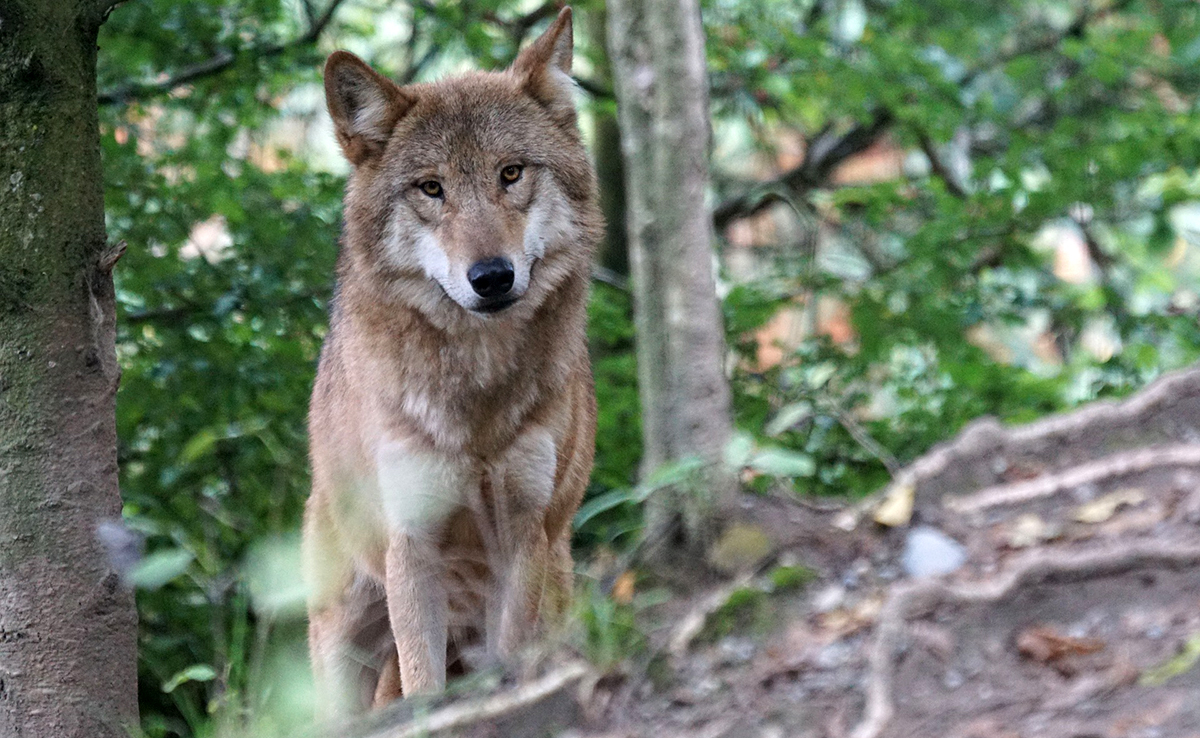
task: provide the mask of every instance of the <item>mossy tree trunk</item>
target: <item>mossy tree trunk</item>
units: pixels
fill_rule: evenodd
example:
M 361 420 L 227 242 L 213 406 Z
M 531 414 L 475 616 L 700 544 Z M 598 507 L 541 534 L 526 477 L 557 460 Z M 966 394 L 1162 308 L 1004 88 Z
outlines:
M 647 513 L 652 538 L 670 528 L 682 531 L 684 548 L 695 548 L 711 533 L 714 514 L 728 500 L 734 485 L 718 460 L 731 434 L 730 391 L 723 367 L 725 351 L 721 315 L 715 289 L 712 217 L 706 202 L 710 137 L 706 64 L 698 0 L 612 0 L 608 2 L 608 46 L 613 67 L 626 175 L 628 241 L 635 302 L 638 359 L 644 442 L 643 474 L 669 463 L 697 455 L 709 462 L 707 475 L 698 484 L 683 485 L 651 497 Z
M 98 522 L 121 515 L 117 483 L 114 398 L 118 377 L 114 344 L 114 297 L 110 271 L 119 252 L 106 246 L 104 222 L 95 76 L 97 31 L 114 2 L 107 0 L 3 0 L 0 4 L 0 736 L 7 738 L 118 738 L 136 721 L 136 619 L 133 597 L 110 568 L 95 534 Z

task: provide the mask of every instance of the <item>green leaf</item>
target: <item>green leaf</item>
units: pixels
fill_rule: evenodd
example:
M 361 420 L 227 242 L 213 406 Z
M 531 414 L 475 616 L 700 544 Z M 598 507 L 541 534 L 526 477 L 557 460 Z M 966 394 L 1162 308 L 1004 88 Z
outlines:
M 661 466 L 649 475 L 640 487 L 639 498 L 643 500 L 656 490 L 686 482 L 705 466 L 704 460 L 699 457 L 691 456 Z
M 617 507 L 624 503 L 634 501 L 636 497 L 634 490 L 623 488 L 609 491 L 594 497 L 581 505 L 574 518 L 574 527 L 579 530 L 590 520 L 600 514 Z
M 810 477 L 816 472 L 816 465 L 812 456 L 805 453 L 779 448 L 768 448 L 757 453 L 750 461 L 749 467 L 754 470 L 766 475 L 780 477 Z
M 180 453 L 179 458 L 182 463 L 191 463 L 210 451 L 219 439 L 218 434 L 211 428 L 205 428 L 196 434 L 185 444 Z
M 155 552 L 147 556 L 134 567 L 130 575 L 130 582 L 136 587 L 149 590 L 156 590 L 186 571 L 194 558 L 191 552 L 181 549 L 171 549 Z
M 813 410 L 811 403 L 804 401 L 784 406 L 767 425 L 764 430 L 767 435 L 775 437 L 790 429 L 798 423 L 812 416 Z
M 170 693 L 183 684 L 189 682 L 208 682 L 216 678 L 215 670 L 209 664 L 194 664 L 178 672 L 162 685 L 162 692 Z
M 1200 634 L 1195 634 L 1188 639 L 1179 653 L 1158 666 L 1144 672 L 1139 680 L 1140 684 L 1144 686 L 1160 686 L 1173 678 L 1189 671 L 1200 662 Z
M 726 463 L 730 468 L 739 469 L 747 464 L 754 450 L 754 440 L 752 436 L 746 433 L 739 432 L 734 434 L 726 446 L 724 455 Z

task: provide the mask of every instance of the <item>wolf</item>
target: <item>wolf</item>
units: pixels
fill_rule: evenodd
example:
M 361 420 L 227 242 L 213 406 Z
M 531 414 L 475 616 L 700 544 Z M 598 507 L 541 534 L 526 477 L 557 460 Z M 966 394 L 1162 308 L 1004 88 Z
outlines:
M 322 348 L 309 413 L 312 484 L 303 526 L 303 563 L 309 579 L 309 643 L 323 714 L 354 714 L 405 695 L 442 690 L 448 676 L 476 663 L 508 657 L 563 614 L 572 586 L 569 528 L 587 485 L 593 463 L 596 408 L 586 340 L 586 308 L 591 260 L 603 232 L 595 176 L 579 132 L 573 98 L 571 10 L 565 7 L 550 27 L 502 72 L 476 72 L 437 82 L 399 86 L 344 50 L 331 54 L 324 68 L 326 98 L 338 142 L 351 167 L 344 200 L 344 224 L 329 331 Z

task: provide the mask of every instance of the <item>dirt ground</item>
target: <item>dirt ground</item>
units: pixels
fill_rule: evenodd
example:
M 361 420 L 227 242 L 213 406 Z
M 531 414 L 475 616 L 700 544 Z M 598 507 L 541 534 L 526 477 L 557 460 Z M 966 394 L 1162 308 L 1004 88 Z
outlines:
M 903 470 L 879 497 L 853 506 L 820 508 L 780 498 L 746 497 L 736 535 L 766 544 L 740 573 L 706 583 L 656 610 L 649 622 L 651 658 L 608 675 L 566 655 L 547 659 L 539 669 L 489 695 L 431 707 L 419 721 L 382 718 L 368 734 L 379 738 L 424 735 L 631 738 L 1200 738 L 1200 370 L 1171 375 L 1122 403 L 1099 403 L 1024 427 L 1006 428 L 985 418 Z

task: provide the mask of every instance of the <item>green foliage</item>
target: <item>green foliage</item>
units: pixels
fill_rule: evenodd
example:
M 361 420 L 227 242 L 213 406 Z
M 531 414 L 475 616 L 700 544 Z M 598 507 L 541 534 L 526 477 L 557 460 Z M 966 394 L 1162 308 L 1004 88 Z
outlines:
M 705 0 L 715 139 L 713 171 L 717 201 L 742 214 L 761 203 L 776 236 L 756 240 L 753 273 L 734 272 L 724 301 L 739 435 L 727 454 L 753 490 L 785 482 L 799 493 L 861 495 L 879 488 L 894 469 L 983 413 L 1018 422 L 1097 397 L 1120 395 L 1198 357 L 1200 162 L 1199 6 L 1185 0 L 999 3 L 790 0 Z M 128 523 L 147 537 L 148 557 L 132 574 L 139 587 L 143 731 L 152 738 L 236 733 L 295 734 L 311 706 L 302 683 L 302 626 L 290 552 L 307 488 L 305 411 L 331 289 L 345 173 L 323 122 L 319 65 L 331 48 L 349 48 L 394 76 L 423 81 L 471 64 L 492 68 L 506 63 L 548 18 L 536 3 L 502 0 L 434 3 L 346 0 L 314 43 L 306 3 L 277 0 L 145 0 L 120 6 L 102 29 L 99 89 L 118 98 L 100 106 L 109 234 L 130 244 L 117 273 L 121 481 Z M 622 290 L 596 284 L 588 311 L 599 412 L 596 469 L 577 522 L 579 548 L 636 542 L 642 501 L 661 487 L 689 483 L 697 469 L 689 460 L 637 481 L 641 442 L 630 300 Z M 871 131 L 875 143 L 903 153 L 899 176 L 846 184 L 828 167 L 789 173 L 775 158 L 791 135 L 828 145 Z M 639 648 L 638 608 L 589 589 L 581 598 L 582 645 L 600 663 L 615 663 Z M 805 570 L 779 569 L 722 617 L 721 632 L 755 623 L 766 591 L 802 584 Z M 805 329 L 776 362 L 762 363 L 756 333 L 783 312 L 797 313 Z M 1093 269 L 1078 280 L 1058 275 L 1048 226 L 1085 244 Z M 844 308 L 849 337 L 814 329 L 826 304 Z M 578 73 L 586 78 L 602 54 L 577 27 Z M 170 94 L 146 92 L 145 85 L 200 70 Z M 584 99 L 585 113 L 611 101 Z M 314 18 L 330 6 L 313 0 Z
M 661 604 L 667 596 L 663 591 L 653 590 L 637 594 L 628 602 L 618 602 L 609 591 L 595 583 L 586 583 L 576 594 L 571 621 L 578 647 L 589 660 L 603 670 L 614 669 L 628 660 L 645 654 L 648 644 L 639 617 L 648 609 Z
M 714 87 L 718 190 L 751 206 L 769 196 L 784 200 L 765 212 L 782 234 L 757 249 L 775 257 L 770 271 L 732 289 L 724 302 L 731 347 L 741 355 L 734 381 L 739 426 L 812 456 L 815 473 L 795 477 L 797 491 L 856 496 L 877 489 L 889 472 L 983 413 L 1019 422 L 1090 399 L 1127 393 L 1167 370 L 1194 362 L 1200 342 L 1194 312 L 1200 290 L 1194 183 L 1200 151 L 1194 96 L 1199 88 L 1193 60 L 1200 37 L 1200 9 L 1187 2 L 917 3 L 751 3 L 711 0 L 705 17 Z M 747 160 L 767 166 L 790 130 L 831 148 L 861 139 L 904 152 L 901 173 L 878 182 L 842 185 L 815 164 L 761 186 L 748 181 Z M 802 316 L 807 333 L 770 366 L 760 366 L 754 335 L 783 306 Z M 1086 251 L 1087 272 L 1064 279 L 1054 247 L 1069 239 Z M 822 305 L 843 305 L 852 337 L 835 340 L 818 328 Z
M 395 76 L 436 74 L 464 62 L 493 69 L 510 61 L 522 39 L 538 29 L 517 22 L 528 9 L 506 0 L 457 4 L 342 3 L 317 44 L 304 40 L 311 23 L 301 4 L 279 0 L 172 2 L 149 0 L 122 6 L 103 28 L 99 80 L 102 94 L 132 90 L 129 99 L 100 105 L 109 237 L 130 244 L 116 275 L 122 381 L 118 399 L 121 475 L 127 523 L 147 537 L 148 556 L 131 575 L 139 590 L 142 730 L 152 738 L 239 730 L 279 700 L 280 688 L 269 676 L 271 662 L 294 664 L 302 637 L 302 610 L 294 606 L 296 586 L 285 537 L 296 531 L 308 484 L 305 414 L 332 286 L 344 180 L 329 131 L 308 128 L 324 114 L 318 69 L 327 51 L 346 45 Z M 601 434 L 595 493 L 630 485 L 640 452 L 630 307 L 625 293 L 600 287 L 591 301 Z M 233 61 L 218 74 L 201 74 L 169 95 L 147 94 L 136 87 L 228 59 Z M 263 728 L 287 734 L 293 717 Z M 330 6 L 313 2 L 317 17 Z

